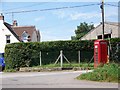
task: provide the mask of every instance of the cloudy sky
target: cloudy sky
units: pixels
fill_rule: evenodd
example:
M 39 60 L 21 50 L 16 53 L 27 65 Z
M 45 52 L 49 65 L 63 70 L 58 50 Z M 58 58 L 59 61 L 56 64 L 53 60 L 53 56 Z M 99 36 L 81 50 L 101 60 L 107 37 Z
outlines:
M 43 1 L 38 2 L 38 1 L 33 2 L 33 0 L 30 3 L 30 0 L 25 2 L 16 2 L 13 0 L 10 2 L 9 2 L 6 0 L 4 2 L 3 0 L 0 6 L 0 12 L 2 12 L 3 13 L 5 17 L 5 21 L 11 24 L 12 24 L 12 19 L 17 20 L 19 26 L 27 26 L 32 25 L 36 26 L 37 29 L 40 30 L 41 36 L 41 41 L 45 41 L 62 40 L 70 40 L 72 35 L 73 37 L 75 34 L 74 32 L 77 26 L 81 24 L 79 23 L 86 22 L 90 24 L 94 24 L 96 27 L 101 21 L 101 10 L 100 8 L 101 0 L 94 0 L 90 2 L 87 2 L 90 0 L 87 0 L 84 2 L 80 0 L 75 0 L 71 2 L 68 0 L 58 1 L 60 0 L 53 0 L 57 2 L 53 2 L 49 0 L 42 2 Z M 103 0 L 105 1 L 105 21 L 110 22 L 117 22 L 118 20 L 118 0 L 109 0 L 109 3 L 107 0 Z

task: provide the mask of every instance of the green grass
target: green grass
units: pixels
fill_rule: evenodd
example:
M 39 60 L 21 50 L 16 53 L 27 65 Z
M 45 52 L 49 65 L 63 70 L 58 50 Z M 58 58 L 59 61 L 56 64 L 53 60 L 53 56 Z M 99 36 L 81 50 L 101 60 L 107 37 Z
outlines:
M 92 63 L 91 62 L 88 66 L 88 63 L 83 63 L 77 64 L 79 63 L 74 63 L 68 64 L 70 63 L 64 63 L 63 66 L 63 68 L 67 68 L 80 67 L 93 67 L 95 65 Z M 33 66 L 36 67 L 51 67 L 49 68 L 56 67 L 60 67 L 60 63 L 56 64 L 50 64 L 39 66 Z
M 5 69 L 4 72 L 17 72 L 17 70 L 13 69 Z
M 119 64 L 112 63 L 110 64 L 106 64 L 102 67 L 99 67 L 92 72 L 84 74 L 81 75 L 77 77 L 77 79 L 82 80 L 89 80 L 94 81 L 109 82 L 119 82 L 118 79 L 119 78 L 120 80 L 120 74 L 119 76 L 120 72 L 118 72 L 118 67 L 120 69 L 118 65 Z
M 63 66 L 63 68 L 74 68 L 78 67 L 87 68 L 89 67 L 89 69 L 93 69 L 94 64 L 92 63 L 91 62 L 88 67 L 88 64 L 89 63 L 83 63 L 77 64 L 79 63 L 74 63 L 68 64 L 70 63 L 64 63 Z M 61 67 L 60 64 L 61 63 L 59 63 L 55 64 L 50 64 L 39 66 L 34 66 L 31 68 L 55 68 L 58 67 L 56 68 Z M 12 69 L 5 69 L 4 72 L 16 72 L 18 70 Z

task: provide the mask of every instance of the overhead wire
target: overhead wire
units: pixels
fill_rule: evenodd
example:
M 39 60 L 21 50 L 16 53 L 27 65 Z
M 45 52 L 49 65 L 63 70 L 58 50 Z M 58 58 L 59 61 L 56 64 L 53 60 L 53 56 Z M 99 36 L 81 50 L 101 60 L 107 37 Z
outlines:
M 42 11 L 40 12 L 45 11 L 49 11 L 56 10 L 69 9 L 75 8 L 86 7 L 90 6 L 101 5 L 101 3 L 98 3 L 94 4 L 88 4 L 75 6 L 71 6 L 59 7 L 51 8 L 41 9 L 27 10 L 20 11 L 10 12 L 6 12 L 3 14 L 12 14 L 12 15 L 16 13 L 24 13 L 33 12 Z M 104 5 L 110 6 L 119 7 L 119 6 L 111 4 L 105 3 Z M 28 5 L 30 6 L 25 6 L 23 7 L 28 7 L 33 5 Z M 35 5 L 34 3 L 33 6 Z M 16 9 L 18 8 L 13 8 Z M 20 8 L 22 8 L 21 6 Z M 11 8 L 11 10 L 12 10 L 12 9 Z M 12 17 L 13 19 L 13 16 Z
M 84 5 L 72 6 L 59 7 L 55 8 L 50 8 L 42 9 L 28 10 L 19 11 L 11 12 L 5 12 L 4 14 L 18 13 L 22 13 L 33 12 L 42 11 L 46 11 L 57 10 L 66 9 L 77 8 L 90 6 L 99 5 L 101 4 L 99 3 L 95 4 L 88 4 Z
M 4 10 L 3 11 L 15 10 L 16 9 L 26 8 L 27 6 L 27 8 L 30 7 L 37 6 L 38 5 L 42 5 L 48 2 L 43 2 L 41 3 L 33 4 L 20 7 L 14 8 L 12 8 Z
M 119 5 L 115 5 L 106 3 L 103 5 L 106 5 L 116 7 L 120 7 Z

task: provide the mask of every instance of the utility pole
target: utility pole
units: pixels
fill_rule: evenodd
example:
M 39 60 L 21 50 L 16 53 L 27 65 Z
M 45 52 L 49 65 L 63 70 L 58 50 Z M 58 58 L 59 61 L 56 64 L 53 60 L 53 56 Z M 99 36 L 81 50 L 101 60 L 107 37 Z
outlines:
M 102 39 L 104 39 L 104 0 L 102 0 L 102 3 L 100 7 L 102 11 Z

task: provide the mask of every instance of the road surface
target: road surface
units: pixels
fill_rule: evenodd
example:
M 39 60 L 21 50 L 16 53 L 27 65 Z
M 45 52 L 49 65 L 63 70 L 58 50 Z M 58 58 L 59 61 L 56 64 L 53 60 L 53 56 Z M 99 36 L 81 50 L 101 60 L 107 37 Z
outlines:
M 2 86 L 2 88 L 118 88 L 118 83 L 110 83 L 102 82 L 86 81 L 74 79 L 78 76 L 83 73 L 86 73 L 86 71 L 67 71 L 61 72 L 63 71 L 59 72 L 61 71 L 57 72 L 25 72 L 13 73 L 0 73 L 0 75 L 2 74 L 2 77 L 0 77 L 1 80 L 2 78 L 2 83 L 0 83 Z

